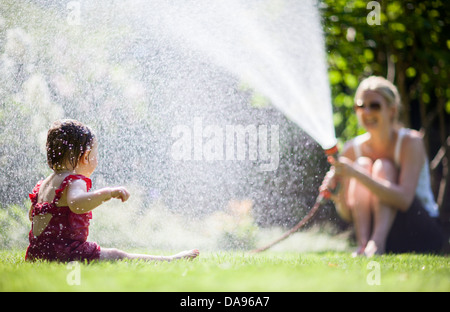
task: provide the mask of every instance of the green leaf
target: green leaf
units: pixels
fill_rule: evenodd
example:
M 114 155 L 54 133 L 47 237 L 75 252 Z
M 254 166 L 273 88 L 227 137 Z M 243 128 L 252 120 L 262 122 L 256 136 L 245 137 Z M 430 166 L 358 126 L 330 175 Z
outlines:
M 416 72 L 415 68 L 411 67 L 410 67 L 406 69 L 406 73 L 405 71 L 407 77 L 412 78 L 416 76 Z
M 353 89 L 354 89 L 358 86 L 358 82 L 357 78 L 353 75 L 349 73 L 346 73 L 344 76 L 344 80 L 347 86 Z
M 333 70 L 329 72 L 329 79 L 331 84 L 334 85 L 335 85 L 341 82 L 342 80 L 342 76 L 340 72 L 336 70 Z

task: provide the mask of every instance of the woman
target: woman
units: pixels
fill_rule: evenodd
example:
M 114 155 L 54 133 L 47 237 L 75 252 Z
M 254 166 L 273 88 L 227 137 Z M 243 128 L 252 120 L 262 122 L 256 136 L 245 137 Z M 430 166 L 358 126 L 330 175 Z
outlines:
M 370 256 L 387 252 L 438 252 L 442 245 L 442 236 L 433 219 L 438 216 L 438 209 L 431 190 L 427 159 L 421 135 L 417 131 L 399 127 L 398 122 L 398 114 L 400 106 L 400 99 L 398 91 L 394 85 L 384 78 L 373 76 L 362 81 L 355 94 L 355 112 L 360 124 L 367 132 L 347 142 L 339 159 L 329 158 L 332 167 L 325 178 L 320 190 L 335 188 L 338 182 L 341 186 L 340 191 L 332 197 L 338 213 L 344 220 L 354 223 L 358 247 L 356 253 Z

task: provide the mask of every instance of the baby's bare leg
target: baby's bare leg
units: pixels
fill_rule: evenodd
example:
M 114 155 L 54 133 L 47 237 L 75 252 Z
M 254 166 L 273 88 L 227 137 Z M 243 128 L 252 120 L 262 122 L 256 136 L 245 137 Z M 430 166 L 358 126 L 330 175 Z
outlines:
M 186 258 L 187 259 L 192 259 L 196 258 L 199 254 L 199 250 L 198 249 L 194 249 L 192 250 L 187 250 L 179 253 L 172 256 L 171 257 L 173 260 Z
M 180 259 L 194 259 L 199 255 L 199 251 L 196 249 L 192 250 L 184 251 L 172 256 L 157 256 L 142 254 L 138 254 L 128 253 L 118 249 L 112 248 L 101 248 L 100 256 L 100 260 L 113 260 L 132 259 L 136 259 L 148 261 L 170 261 Z

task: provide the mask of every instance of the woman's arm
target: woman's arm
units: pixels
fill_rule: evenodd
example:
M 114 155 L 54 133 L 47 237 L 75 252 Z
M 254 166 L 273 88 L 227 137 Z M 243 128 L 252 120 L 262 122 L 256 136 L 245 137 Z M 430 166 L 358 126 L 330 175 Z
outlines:
M 420 172 L 426 159 L 424 148 L 421 137 L 411 136 L 405 136 L 401 155 L 399 180 L 397 184 L 381 178 L 374 178 L 363 171 L 359 170 L 357 166 L 355 166 L 351 160 L 345 157 L 340 157 L 338 161 L 333 161 L 337 176 L 349 177 L 353 177 L 366 186 L 371 192 L 382 200 L 386 204 L 401 211 L 406 211 L 410 206 L 414 198 Z
M 81 214 L 86 213 L 94 209 L 103 203 L 113 198 L 117 198 L 122 200 L 122 202 L 126 201 L 129 197 L 129 193 L 125 188 L 121 187 L 117 187 L 113 188 L 109 187 L 100 189 L 92 192 L 87 192 L 86 187 L 86 183 L 82 180 L 75 180 L 68 185 L 67 192 L 67 199 L 68 205 L 71 211 L 77 214 Z

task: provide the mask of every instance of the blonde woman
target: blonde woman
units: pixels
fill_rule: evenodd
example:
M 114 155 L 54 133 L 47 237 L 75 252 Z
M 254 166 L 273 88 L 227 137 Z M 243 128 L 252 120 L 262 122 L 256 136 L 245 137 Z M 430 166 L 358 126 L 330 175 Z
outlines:
M 397 88 L 390 82 L 382 77 L 372 76 L 361 82 L 356 92 L 354 109 L 359 123 L 367 132 L 347 142 L 338 160 L 329 158 L 332 165 L 320 189 L 334 188 L 339 182 L 342 186 L 337 194 L 332 197 L 339 215 L 345 220 L 354 223 L 358 247 L 354 254 L 371 256 L 375 254 L 410 252 L 438 252 L 442 245 L 442 235 L 434 220 L 438 215 L 438 208 L 431 191 L 428 162 L 422 138 L 419 132 L 401 127 L 398 122 L 398 114 L 401 103 Z

